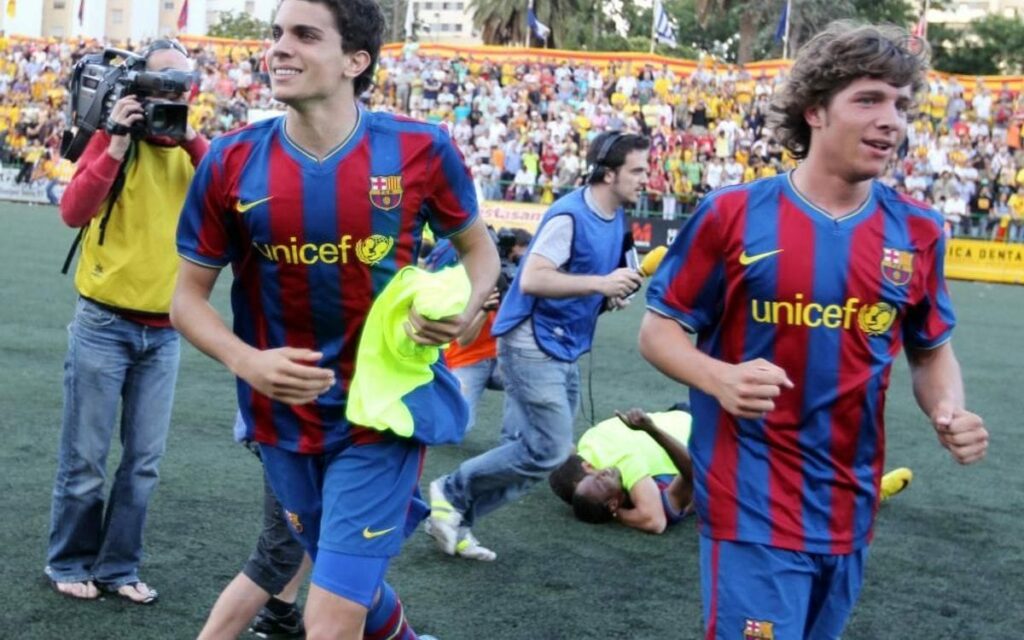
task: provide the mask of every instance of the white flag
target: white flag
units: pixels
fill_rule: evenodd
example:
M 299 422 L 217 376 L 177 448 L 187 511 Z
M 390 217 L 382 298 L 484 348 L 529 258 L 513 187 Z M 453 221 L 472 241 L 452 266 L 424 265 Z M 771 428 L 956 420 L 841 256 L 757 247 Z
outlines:
M 677 27 L 665 10 L 661 0 L 655 0 L 654 5 L 654 36 L 657 41 L 670 46 L 674 47 L 678 46 L 677 37 Z
M 404 26 L 405 37 L 407 40 L 412 38 L 414 25 L 414 12 L 413 8 L 414 0 L 407 0 L 407 8 Z

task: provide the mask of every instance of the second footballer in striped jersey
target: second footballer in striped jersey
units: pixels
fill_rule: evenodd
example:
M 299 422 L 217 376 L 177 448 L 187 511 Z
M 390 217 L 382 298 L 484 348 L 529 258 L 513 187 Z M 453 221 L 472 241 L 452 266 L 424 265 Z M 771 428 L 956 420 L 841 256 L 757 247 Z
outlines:
M 960 371 L 950 341 L 955 320 L 943 275 L 944 239 L 940 215 L 875 181 L 902 142 L 914 93 L 923 86 L 926 60 L 902 31 L 837 23 L 805 45 L 773 106 L 775 134 L 802 163 L 793 173 L 711 193 L 683 228 L 652 282 L 640 340 L 642 354 L 665 374 L 690 386 L 694 425 L 690 444 L 701 537 L 702 592 L 707 639 L 838 638 L 857 598 L 877 504 L 884 459 L 884 402 L 892 361 L 904 346 L 913 372 L 915 397 L 957 462 L 968 463 L 984 457 L 988 437 L 980 417 L 966 410 Z M 686 333 L 696 333 L 696 347 Z

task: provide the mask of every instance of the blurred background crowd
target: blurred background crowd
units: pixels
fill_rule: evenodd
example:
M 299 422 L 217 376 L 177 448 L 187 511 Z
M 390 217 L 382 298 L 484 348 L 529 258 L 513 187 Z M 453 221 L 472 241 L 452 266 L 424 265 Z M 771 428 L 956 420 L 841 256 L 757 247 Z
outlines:
M 712 189 L 781 173 L 796 165 L 764 126 L 771 98 L 786 71 L 747 71 L 741 66 L 704 62 L 691 74 L 678 74 L 668 67 L 626 62 L 604 66 L 531 60 L 496 62 L 469 55 L 452 58 L 421 55 L 414 46 L 386 52 L 377 70 L 377 83 L 363 98 L 368 107 L 446 124 L 466 158 L 482 199 L 548 203 L 580 183 L 588 142 L 602 130 L 619 129 L 643 133 L 652 138 L 650 180 L 636 215 L 662 216 L 670 219 L 686 215 L 700 196 Z M 1024 96 L 1004 86 L 996 91 L 977 82 L 962 84 L 952 77 L 935 75 L 913 114 L 905 146 L 882 180 L 911 197 L 928 202 L 945 216 L 950 235 L 1024 241 L 1024 151 L 1021 147 Z M 75 61 L 103 45 L 72 40 L 16 41 L 0 36 L 0 161 L 17 183 L 43 189 L 54 204 L 74 169 L 58 155 L 66 118 L 67 80 Z M 191 124 L 210 138 L 273 112 L 275 108 L 261 64 L 262 45 L 198 45 L 192 50 L 197 63 L 190 110 Z

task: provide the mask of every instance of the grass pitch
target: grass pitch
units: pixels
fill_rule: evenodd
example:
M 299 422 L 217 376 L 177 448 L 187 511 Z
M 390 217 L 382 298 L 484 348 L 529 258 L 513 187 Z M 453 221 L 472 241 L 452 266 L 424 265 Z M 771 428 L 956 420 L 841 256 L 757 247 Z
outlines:
M 0 362 L 4 363 L 0 392 L 0 484 L 4 517 L 0 521 L 1 574 L 5 588 L 0 594 L 0 637 L 16 639 L 181 639 L 195 636 L 218 592 L 240 568 L 256 539 L 260 517 L 260 469 L 254 457 L 231 441 L 234 387 L 229 373 L 188 346 L 184 347 L 171 433 L 147 527 L 142 577 L 161 591 L 161 602 L 147 609 L 113 600 L 73 602 L 50 593 L 42 576 L 61 409 L 61 382 L 66 334 L 75 299 L 71 278 L 58 271 L 74 232 L 63 227 L 53 207 L 0 204 L 0 284 Z M 985 417 L 993 437 L 988 459 L 979 465 L 961 469 L 942 449 L 911 398 L 906 364 L 897 364 L 888 403 L 888 467 L 910 466 L 916 475 L 910 488 L 881 509 L 863 593 L 844 640 L 1008 640 L 1019 637 L 1024 615 L 1024 472 L 1024 428 L 1018 423 L 1024 379 L 1024 288 L 960 282 L 951 285 L 960 320 L 954 343 L 964 370 L 970 407 Z M 689 523 L 656 537 L 613 526 L 590 526 L 575 522 L 567 508 L 542 485 L 521 501 L 479 522 L 476 535 L 500 555 L 495 563 L 478 563 L 439 555 L 424 534 L 414 535 L 388 575 L 402 596 L 416 630 L 450 640 L 546 640 L 699 638 L 701 629 L 696 532 Z M 584 379 L 591 378 L 594 410 L 599 419 L 632 405 L 661 410 L 684 396 L 685 390 L 661 377 L 636 354 L 635 337 L 643 309 L 640 304 L 602 319 L 593 357 L 583 359 Z M 431 450 L 423 484 L 497 441 L 500 395 L 486 394 L 476 428 L 462 446 Z M 215 295 L 224 310 L 229 275 L 224 275 Z M 111 476 L 119 455 L 116 443 L 109 464 Z M 584 386 L 584 406 L 589 415 L 588 388 Z

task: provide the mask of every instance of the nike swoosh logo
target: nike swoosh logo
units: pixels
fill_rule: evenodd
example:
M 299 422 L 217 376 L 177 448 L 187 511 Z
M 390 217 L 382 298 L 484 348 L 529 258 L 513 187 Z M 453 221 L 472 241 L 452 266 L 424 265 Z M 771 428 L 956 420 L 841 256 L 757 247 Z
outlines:
M 257 206 L 272 199 L 273 195 L 265 198 L 248 203 L 244 203 L 239 199 L 236 205 L 236 210 L 240 213 L 244 213 Z
M 397 527 L 393 527 L 386 529 L 378 531 L 371 531 L 368 526 L 363 530 L 362 534 L 365 539 L 373 539 L 387 534 L 393 531 Z
M 740 254 L 739 261 L 740 265 L 747 266 L 761 260 L 782 252 L 783 249 L 776 250 L 754 255 L 748 255 L 745 251 Z

